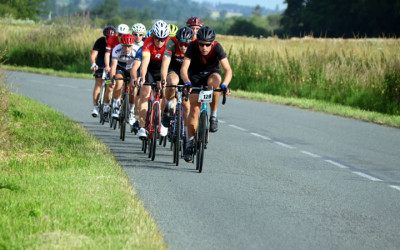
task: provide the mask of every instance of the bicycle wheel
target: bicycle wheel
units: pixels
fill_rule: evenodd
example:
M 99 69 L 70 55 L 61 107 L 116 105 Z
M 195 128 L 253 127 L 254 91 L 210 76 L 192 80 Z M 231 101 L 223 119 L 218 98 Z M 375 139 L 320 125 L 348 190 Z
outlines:
M 104 102 L 105 90 L 105 86 L 104 81 L 103 83 L 100 90 L 99 98 L 98 103 L 99 111 L 99 115 L 100 121 L 99 121 L 103 126 L 104 124 L 104 119 L 105 121 L 104 114 Z
M 110 128 L 113 128 L 114 124 L 114 120 L 111 115 L 112 113 L 113 107 L 114 109 L 113 101 L 111 101 L 110 109 L 108 113 L 109 117 Z
M 157 139 L 159 136 L 159 126 L 160 122 L 159 115 L 159 103 L 155 103 L 153 113 L 153 129 L 151 142 L 152 150 L 151 148 L 152 153 L 151 160 L 154 161 L 156 149 Z
M 128 110 L 128 105 L 127 107 L 128 101 L 126 100 L 127 98 L 125 93 L 122 101 L 121 110 L 119 117 L 120 123 L 120 138 L 123 142 L 125 140 L 126 124 L 126 118 Z
M 202 112 L 200 116 L 200 125 L 199 123 L 200 128 L 198 136 L 197 155 L 197 160 L 196 162 L 197 168 L 200 174 L 202 172 L 204 156 L 205 143 L 205 139 L 207 126 L 206 121 L 207 123 L 207 117 L 205 112 Z
M 176 165 L 177 167 L 179 164 L 179 154 L 181 143 L 181 130 L 182 126 L 181 122 L 182 116 L 182 111 L 180 107 L 177 107 L 176 114 L 176 118 L 174 140 L 174 153 L 173 151 L 174 157 L 174 162 Z

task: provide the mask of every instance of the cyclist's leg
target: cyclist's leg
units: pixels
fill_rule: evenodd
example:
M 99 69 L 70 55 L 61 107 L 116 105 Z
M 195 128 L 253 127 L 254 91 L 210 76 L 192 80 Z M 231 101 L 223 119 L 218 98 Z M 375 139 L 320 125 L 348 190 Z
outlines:
M 165 100 L 163 110 L 162 108 L 163 112 L 162 120 L 163 126 L 168 127 L 172 118 L 172 116 L 171 111 L 174 105 L 173 105 L 175 98 L 175 88 L 166 88 L 165 91 Z M 167 77 L 167 85 L 177 85 L 179 82 L 179 77 L 174 71 L 170 71 L 170 72 Z
M 99 69 L 93 74 L 95 78 L 95 84 L 93 90 L 93 108 L 92 113 L 91 113 L 93 117 L 97 117 L 98 115 L 98 101 L 101 87 L 102 83 L 102 77 L 103 69 Z
M 210 104 L 211 111 L 210 114 L 210 132 L 216 132 L 218 131 L 218 127 L 217 110 L 219 101 L 220 93 L 221 92 L 213 92 L 213 100 Z M 208 78 L 207 83 L 210 88 L 211 88 L 218 89 L 221 82 L 221 77 L 220 72 L 213 72 Z
M 119 106 L 122 95 L 122 93 L 121 89 L 123 85 L 123 80 L 116 80 L 115 86 L 114 87 L 113 98 L 113 102 L 114 110 L 112 111 L 113 113 L 113 117 L 118 117 L 119 113 Z M 117 78 L 122 78 L 124 77 L 122 73 L 117 70 L 117 74 L 114 76 Z

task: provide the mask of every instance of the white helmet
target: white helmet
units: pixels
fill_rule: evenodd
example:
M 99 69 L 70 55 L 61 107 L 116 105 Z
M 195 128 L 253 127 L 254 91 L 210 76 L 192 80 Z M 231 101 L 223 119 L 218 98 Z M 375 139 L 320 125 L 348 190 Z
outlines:
M 121 24 L 119 25 L 118 25 L 117 29 L 117 33 L 124 34 L 128 34 L 130 33 L 129 26 L 125 24 Z
M 152 28 L 152 31 L 153 35 L 159 38 L 167 38 L 169 35 L 169 29 L 167 23 L 161 20 L 159 20 L 155 22 Z
M 145 34 L 146 33 L 146 29 L 144 25 L 141 23 L 137 23 L 133 25 L 132 28 L 132 32 L 137 33 L 141 33 Z

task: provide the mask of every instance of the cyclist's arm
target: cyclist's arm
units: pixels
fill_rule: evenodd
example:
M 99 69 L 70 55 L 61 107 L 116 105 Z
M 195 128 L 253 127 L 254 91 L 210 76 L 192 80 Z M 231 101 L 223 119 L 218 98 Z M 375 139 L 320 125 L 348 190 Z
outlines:
M 90 64 L 93 66 L 96 62 L 96 58 L 98 54 L 98 51 L 96 50 L 92 50 L 92 52 L 90 58 Z M 95 71 L 96 69 L 97 71 L 97 66 L 91 69 Z
M 161 82 L 163 79 L 166 83 L 167 76 L 168 74 L 168 69 L 171 61 L 171 57 L 167 56 L 164 55 L 163 58 L 161 68 Z
M 110 74 L 110 78 L 113 79 L 114 75 L 115 77 L 117 65 L 118 64 L 118 60 L 116 59 L 112 59 L 112 62 Z
M 131 81 L 132 83 L 137 80 L 137 72 L 139 68 L 141 65 L 141 61 L 135 60 L 132 67 L 131 71 L 130 75 L 131 73 L 131 79 L 132 79 Z
M 190 82 L 189 76 L 188 75 L 188 71 L 191 61 L 191 59 L 185 56 L 184 59 L 184 60 L 181 67 L 180 75 L 184 83 Z
M 145 78 L 147 71 L 150 61 L 150 54 L 148 55 L 143 52 L 142 58 L 142 62 L 140 70 L 140 76 L 144 81 L 145 79 Z
M 105 65 L 105 71 L 108 73 L 110 70 L 110 65 L 109 67 L 110 63 L 110 54 L 111 54 L 108 50 L 107 52 L 106 50 L 104 59 Z
M 223 80 L 221 84 L 221 85 L 225 85 L 228 86 L 232 78 L 232 71 L 231 67 L 227 58 L 225 57 L 224 59 L 220 60 L 221 65 L 225 73 L 224 79 Z

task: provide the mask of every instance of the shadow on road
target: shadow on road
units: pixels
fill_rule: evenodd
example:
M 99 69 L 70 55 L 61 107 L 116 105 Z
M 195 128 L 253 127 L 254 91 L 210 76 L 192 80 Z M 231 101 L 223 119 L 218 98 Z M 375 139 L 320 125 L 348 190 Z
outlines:
M 90 122 L 78 122 L 99 140 L 110 148 L 110 150 L 121 166 L 128 168 L 142 168 L 158 170 L 169 170 L 189 172 L 195 171 L 193 164 L 187 164 L 182 158 L 180 161 L 180 165 L 176 167 L 173 163 L 173 157 L 169 142 L 165 148 L 157 144 L 155 161 L 151 161 L 148 157 L 148 150 L 145 155 L 142 150 L 142 143 L 136 135 L 127 130 L 126 134 L 125 141 L 120 141 L 120 132 L 118 129 L 114 130 L 109 127 L 108 124 L 102 125 L 96 121 Z

